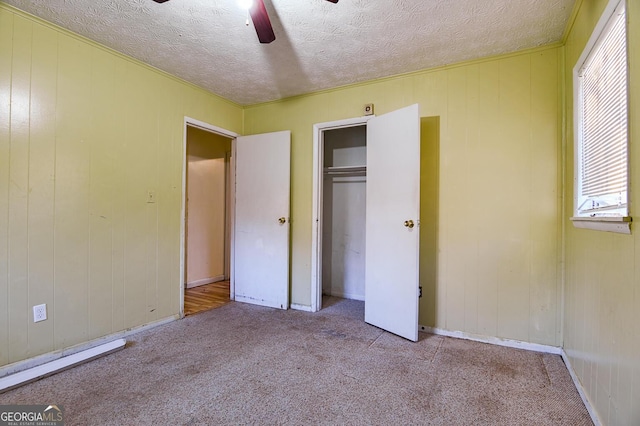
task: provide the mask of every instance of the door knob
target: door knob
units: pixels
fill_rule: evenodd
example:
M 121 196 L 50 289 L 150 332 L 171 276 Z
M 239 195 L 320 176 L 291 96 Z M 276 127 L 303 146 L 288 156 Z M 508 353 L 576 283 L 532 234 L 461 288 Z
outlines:
M 412 220 L 408 220 L 404 222 L 404 226 L 408 228 L 413 228 L 414 226 L 414 222 Z
M 278 220 L 279 223 L 281 224 L 285 224 L 286 222 L 286 218 L 284 217 L 280 217 Z

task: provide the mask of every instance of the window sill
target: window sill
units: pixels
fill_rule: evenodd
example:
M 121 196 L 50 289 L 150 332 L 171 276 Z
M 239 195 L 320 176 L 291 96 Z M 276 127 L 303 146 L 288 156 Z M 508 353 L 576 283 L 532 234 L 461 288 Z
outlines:
M 579 228 L 626 234 L 631 234 L 630 226 L 631 224 L 632 218 L 628 216 L 622 217 L 572 217 L 571 220 L 573 223 L 574 227 Z

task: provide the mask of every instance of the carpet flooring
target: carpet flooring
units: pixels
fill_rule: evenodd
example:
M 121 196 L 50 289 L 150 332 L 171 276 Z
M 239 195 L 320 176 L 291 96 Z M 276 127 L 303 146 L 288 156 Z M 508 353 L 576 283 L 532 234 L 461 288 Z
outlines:
M 575 388 L 561 357 L 421 333 L 419 343 L 409 342 L 365 323 L 363 302 L 331 298 L 325 301 L 325 309 L 317 313 L 278 310 L 232 302 L 217 309 L 191 316 L 129 337 L 126 349 L 0 395 L 0 404 L 56 404 L 65 406 L 65 425 L 207 425 L 248 424 L 448 425 L 592 425 L 590 417 Z

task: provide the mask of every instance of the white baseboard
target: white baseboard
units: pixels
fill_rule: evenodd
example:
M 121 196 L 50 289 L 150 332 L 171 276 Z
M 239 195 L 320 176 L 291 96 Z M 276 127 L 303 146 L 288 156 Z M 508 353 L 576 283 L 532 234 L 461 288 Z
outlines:
M 23 385 L 57 373 L 62 371 L 123 349 L 126 343 L 125 339 L 118 339 L 111 342 L 107 343 L 70 355 L 55 360 L 23 371 L 0 378 L 0 394 Z
M 220 275 L 212 277 L 206 278 L 205 278 L 189 282 L 186 285 L 187 288 L 192 288 L 225 280 L 225 275 Z
M 302 305 L 298 304 L 292 304 L 291 303 L 290 308 L 294 310 L 298 310 L 308 312 L 312 312 L 312 310 L 311 306 Z
M 353 293 L 339 292 L 335 292 L 331 291 L 330 296 L 338 297 L 340 298 L 353 300 L 364 301 L 365 299 L 364 295 L 357 294 Z
M 0 378 L 51 362 L 61 358 L 69 356 L 113 341 L 117 339 L 122 339 L 132 335 L 173 321 L 179 319 L 179 315 L 176 315 L 143 325 L 131 328 L 73 346 L 20 361 L 0 367 Z
M 577 376 L 574 370 L 569 357 L 563 349 L 561 355 L 566 366 L 577 390 L 585 406 L 586 407 L 595 426 L 600 426 L 603 424 L 598 415 L 595 409 L 587 395 L 581 382 Z
M 506 339 L 490 336 L 480 335 L 458 331 L 451 331 L 443 329 L 419 325 L 419 331 L 421 331 L 433 334 L 469 340 L 501 346 L 528 350 L 545 353 L 560 355 L 562 354 L 562 348 L 554 346 L 534 343 L 524 342 L 516 340 Z

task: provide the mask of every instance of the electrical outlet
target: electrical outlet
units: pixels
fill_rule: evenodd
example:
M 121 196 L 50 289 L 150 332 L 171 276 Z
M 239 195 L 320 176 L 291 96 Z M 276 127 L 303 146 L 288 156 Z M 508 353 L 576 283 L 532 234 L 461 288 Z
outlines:
M 42 305 L 37 305 L 33 306 L 33 310 L 34 322 L 38 322 L 43 321 L 47 319 L 46 304 L 40 304 Z

